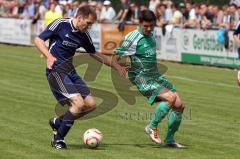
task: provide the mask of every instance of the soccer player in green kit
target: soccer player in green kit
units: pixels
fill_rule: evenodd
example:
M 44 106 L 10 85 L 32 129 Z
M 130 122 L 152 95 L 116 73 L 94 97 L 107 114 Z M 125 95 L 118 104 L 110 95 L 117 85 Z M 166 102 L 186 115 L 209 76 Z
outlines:
M 118 58 L 129 57 L 130 59 L 131 65 L 128 71 L 128 77 L 131 82 L 136 85 L 138 89 L 142 94 L 148 98 L 148 103 L 152 105 L 153 104 L 158 101 L 160 101 L 157 105 L 153 117 L 148 125 L 146 126 L 145 131 L 154 143 L 161 144 L 165 146 L 177 148 L 183 148 L 183 145 L 175 142 L 174 137 L 175 132 L 177 131 L 181 123 L 183 110 L 184 108 L 182 104 L 181 100 L 175 88 L 164 76 L 160 74 L 157 68 L 156 47 L 156 42 L 152 32 L 156 23 L 156 18 L 153 12 L 149 10 L 145 10 L 140 13 L 139 17 L 139 21 L 140 25 L 137 29 L 131 32 L 126 35 L 121 47 L 115 50 L 116 55 Z M 157 130 L 158 125 L 168 114 L 168 130 L 164 142 L 159 138 Z

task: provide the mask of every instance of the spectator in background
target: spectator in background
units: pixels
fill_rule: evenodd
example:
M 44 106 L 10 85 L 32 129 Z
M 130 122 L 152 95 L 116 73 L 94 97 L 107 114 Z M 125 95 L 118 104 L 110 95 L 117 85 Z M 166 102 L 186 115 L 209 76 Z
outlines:
M 196 28 L 198 25 L 198 21 L 195 8 L 194 7 L 192 3 L 188 2 L 186 4 L 186 10 L 188 14 L 188 18 L 186 22 L 185 22 L 183 26 L 186 27 Z
M 172 17 L 172 12 L 171 8 L 172 2 L 171 0 L 164 0 L 163 3 L 164 4 L 166 5 L 165 16 L 165 20 L 169 22 Z
M 3 2 L 4 1 L 0 0 L 0 18 L 2 16 L 3 10 Z
M 138 8 L 136 4 L 135 3 L 131 3 L 130 6 L 130 14 L 131 22 L 134 23 L 138 23 L 139 22 L 138 18 L 139 14 L 140 13 Z
M 157 19 L 156 24 L 158 26 L 162 27 L 168 24 L 168 22 L 166 16 L 166 12 L 167 6 L 165 4 L 161 4 L 161 3 L 157 5 L 155 13 Z
M 234 4 L 238 7 L 240 7 L 240 0 L 230 0 L 230 3 L 228 4 Z
M 177 3 L 173 3 L 171 6 L 171 8 L 173 15 L 169 22 L 169 24 L 180 25 L 182 22 L 182 17 L 183 17 L 182 13 L 178 10 L 178 6 Z
M 237 24 L 239 20 L 239 15 L 238 8 L 236 4 L 231 4 L 229 5 L 230 19 L 230 27 L 232 28 L 237 25 Z
M 205 4 L 201 4 L 200 9 L 200 13 L 202 18 L 201 19 L 201 27 L 204 31 L 205 30 L 210 27 L 212 26 L 214 15 L 210 12 L 211 10 L 211 6 L 209 7 Z
M 227 5 L 224 5 L 222 9 L 223 9 L 223 17 L 220 22 L 219 25 L 219 27 L 223 27 L 229 29 L 230 29 L 230 25 L 231 19 L 229 8 Z
M 154 13 L 156 11 L 156 7 L 160 4 L 160 0 L 150 0 L 149 3 L 149 10 L 153 11 Z
M 49 10 L 45 13 L 44 20 L 44 24 L 47 26 L 48 25 L 55 20 L 62 17 L 61 13 L 60 12 L 56 12 L 55 10 L 56 4 L 55 3 L 51 3 L 49 7 Z
M 143 11 L 148 9 L 146 5 L 142 4 L 140 6 L 140 11 Z M 155 10 L 154 9 L 154 11 L 155 11 Z
M 116 13 L 112 6 L 111 5 L 111 1 L 107 0 L 105 0 L 103 3 L 104 6 L 102 12 L 102 16 L 99 21 L 102 22 L 112 21 L 116 15 Z
M 129 4 L 128 0 L 121 0 L 121 8 L 117 15 L 116 20 L 119 20 L 121 22 L 126 21 L 130 21 L 131 20 L 129 16 L 129 12 L 130 8 L 129 10 Z
M 221 25 L 224 14 L 222 10 L 221 11 L 217 5 L 214 5 L 213 8 L 214 21 L 214 25 L 217 27 L 223 27 Z
M 93 5 L 93 9 L 94 7 L 97 15 L 97 20 L 98 22 L 101 18 L 103 13 L 103 3 L 101 1 L 97 2 L 93 1 L 95 5 Z
M 180 11 L 181 12 L 183 16 L 182 21 L 182 23 L 186 23 L 189 17 L 189 16 L 188 12 L 184 3 L 179 3 Z
M 75 16 L 76 13 L 78 8 L 80 5 L 78 1 L 74 1 L 73 3 L 69 3 L 69 6 L 70 10 L 68 12 L 68 17 L 70 17 L 70 18 Z

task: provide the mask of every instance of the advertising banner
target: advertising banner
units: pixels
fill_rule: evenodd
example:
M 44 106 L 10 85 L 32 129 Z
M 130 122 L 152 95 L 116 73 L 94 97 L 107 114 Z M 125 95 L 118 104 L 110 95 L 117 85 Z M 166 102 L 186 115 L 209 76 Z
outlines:
M 123 32 L 119 32 L 118 28 L 118 24 L 101 24 L 101 28 L 102 32 L 101 41 L 102 45 L 101 50 L 104 54 L 113 54 L 115 49 L 116 48 L 122 45 L 121 44 L 121 43 L 124 38 L 125 35 L 130 32 L 136 29 L 138 27 L 135 25 L 126 25 L 124 30 Z
M 16 19 L 4 18 L 0 18 L 0 42 L 13 44 L 30 45 L 31 45 L 31 22 L 30 20 Z

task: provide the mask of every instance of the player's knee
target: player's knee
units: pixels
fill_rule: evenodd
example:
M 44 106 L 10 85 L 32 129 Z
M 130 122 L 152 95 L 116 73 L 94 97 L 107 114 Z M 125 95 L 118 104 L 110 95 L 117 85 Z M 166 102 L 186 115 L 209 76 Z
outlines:
M 169 93 L 167 100 L 168 100 L 168 104 L 171 106 L 174 106 L 175 102 L 177 97 L 176 94 L 172 93 Z
M 88 109 L 94 109 L 96 107 L 96 103 L 94 99 L 92 98 L 87 98 L 89 99 L 85 99 L 84 102 L 84 107 L 86 107 Z
M 75 113 L 80 113 L 84 106 L 84 102 L 82 98 L 83 97 L 77 96 L 71 99 L 71 104 L 72 108 L 71 108 L 74 114 Z

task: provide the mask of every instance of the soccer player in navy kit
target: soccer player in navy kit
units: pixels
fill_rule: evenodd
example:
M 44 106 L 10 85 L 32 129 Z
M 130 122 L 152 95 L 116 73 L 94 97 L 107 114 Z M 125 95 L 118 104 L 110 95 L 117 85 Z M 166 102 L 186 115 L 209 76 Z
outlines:
M 80 7 L 76 15 L 73 19 L 58 19 L 51 23 L 47 27 L 34 41 L 36 46 L 44 56 L 46 59 L 47 64 L 46 73 L 50 88 L 57 101 L 63 105 L 67 103 L 71 105 L 66 113 L 60 117 L 50 119 L 49 123 L 52 128 L 54 132 L 54 136 L 51 143 L 54 148 L 58 149 L 62 149 L 67 148 L 64 139 L 68 132 L 72 126 L 75 120 L 92 111 L 95 107 L 96 103 L 91 94 L 89 89 L 83 80 L 77 74 L 72 63 L 72 59 L 75 53 L 77 48 L 82 47 L 94 58 L 99 61 L 117 70 L 120 76 L 125 76 L 126 72 L 125 68 L 120 66 L 117 62 L 108 58 L 100 53 L 96 52 L 95 48 L 89 35 L 88 30 L 92 25 L 96 19 L 96 13 L 91 7 L 87 6 Z M 45 41 L 49 39 L 49 48 L 46 48 Z

